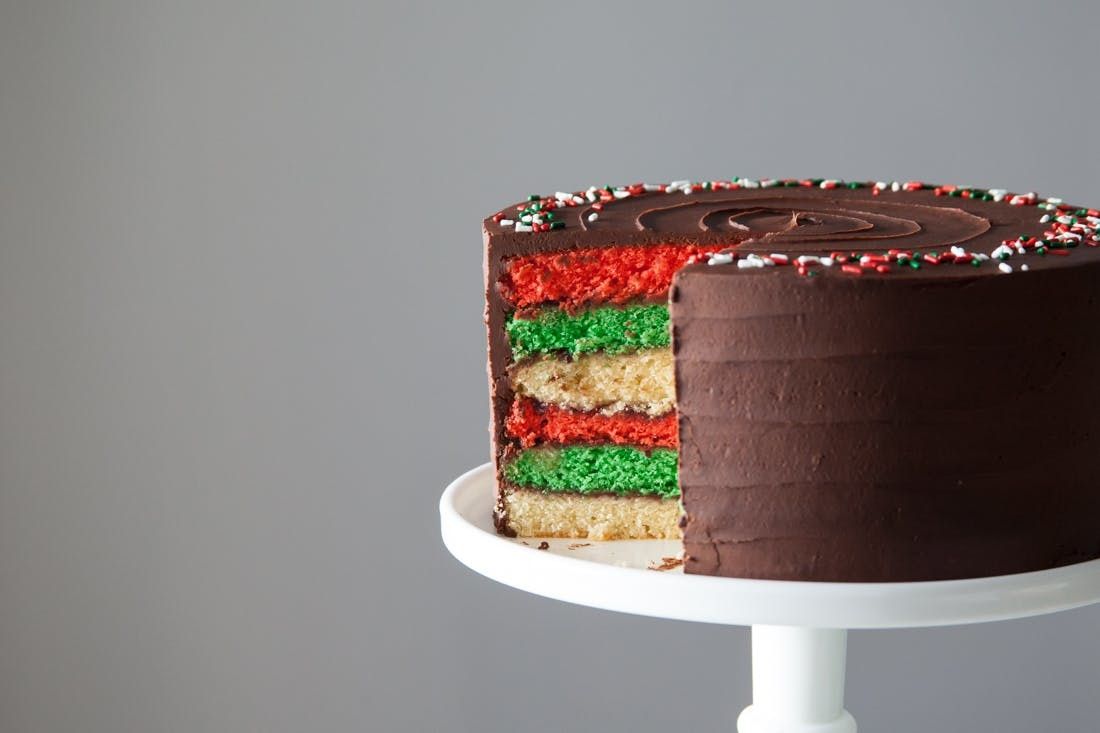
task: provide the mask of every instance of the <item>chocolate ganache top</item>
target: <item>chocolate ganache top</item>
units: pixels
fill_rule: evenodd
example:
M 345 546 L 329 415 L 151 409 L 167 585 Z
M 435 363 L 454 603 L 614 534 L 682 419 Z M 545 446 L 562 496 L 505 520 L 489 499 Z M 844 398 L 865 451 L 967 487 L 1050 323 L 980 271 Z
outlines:
M 791 264 L 802 275 L 818 274 L 925 277 L 965 277 L 1100 262 L 1100 211 L 1066 205 L 1059 199 L 1041 198 L 1037 194 L 919 183 L 849 182 L 826 179 L 757 181 L 742 178 L 704 183 L 638 184 L 535 197 L 484 220 L 485 233 L 511 254 L 595 246 L 689 242 L 715 246 L 707 263 L 735 273 L 762 269 Z

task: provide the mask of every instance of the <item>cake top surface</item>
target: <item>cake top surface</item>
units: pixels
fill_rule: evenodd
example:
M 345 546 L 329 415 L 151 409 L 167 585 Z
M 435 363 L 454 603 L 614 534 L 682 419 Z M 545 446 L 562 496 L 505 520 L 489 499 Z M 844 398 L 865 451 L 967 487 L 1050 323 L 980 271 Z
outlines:
M 1060 199 L 1003 190 L 908 182 L 851 182 L 832 179 L 735 179 L 719 181 L 592 187 L 582 191 L 531 197 L 484 220 L 485 234 L 514 254 L 612 245 L 690 243 L 714 247 L 700 262 L 723 272 L 761 271 L 777 266 L 791 266 L 799 275 L 812 276 L 829 272 L 880 277 L 888 275 L 970 277 L 982 274 L 1001 274 L 1100 262 L 1100 210 L 1069 205 Z

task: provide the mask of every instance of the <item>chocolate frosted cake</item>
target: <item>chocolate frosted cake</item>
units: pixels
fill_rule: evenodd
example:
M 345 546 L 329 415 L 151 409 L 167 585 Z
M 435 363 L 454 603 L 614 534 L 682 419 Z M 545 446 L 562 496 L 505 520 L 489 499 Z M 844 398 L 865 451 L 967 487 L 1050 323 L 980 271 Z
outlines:
M 922 184 L 736 178 L 730 181 L 608 187 L 531 198 L 484 221 L 497 526 L 502 533 L 537 537 L 684 538 L 686 572 L 723 576 L 824 581 L 912 581 L 974 577 L 1038 570 L 1100 557 L 1100 463 L 1091 444 L 1100 437 L 1100 212 L 1029 193 Z

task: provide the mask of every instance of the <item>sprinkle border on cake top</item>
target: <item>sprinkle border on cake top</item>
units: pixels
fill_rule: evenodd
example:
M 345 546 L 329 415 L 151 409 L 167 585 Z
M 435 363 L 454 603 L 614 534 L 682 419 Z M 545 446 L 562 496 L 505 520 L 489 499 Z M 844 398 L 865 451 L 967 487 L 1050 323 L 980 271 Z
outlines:
M 807 187 L 826 189 L 870 189 L 873 196 L 928 190 L 936 195 L 1003 203 L 1013 206 L 1034 206 L 1042 211 L 1038 224 L 1047 225 L 1042 235 L 1004 240 L 990 252 L 974 252 L 958 246 L 945 247 L 944 251 L 919 252 L 893 248 L 879 254 L 833 251 L 827 253 L 794 255 L 783 251 L 762 255 L 753 253 L 741 254 L 731 247 L 704 253 L 689 260 L 689 264 L 705 260 L 709 266 L 735 265 L 739 269 L 791 266 L 801 276 L 813 276 L 823 268 L 836 268 L 850 276 L 860 276 L 869 271 L 883 275 L 905 269 L 918 270 L 925 266 L 958 265 L 981 267 L 987 263 L 995 264 L 1000 273 L 1026 272 L 1029 268 L 1025 262 L 1014 268 L 1012 258 L 1026 255 L 1047 256 L 1066 256 L 1077 246 L 1100 247 L 1100 210 L 1068 206 L 1059 198 L 1042 198 L 1034 192 L 1012 193 L 1005 189 L 983 189 L 977 187 L 929 184 L 919 181 L 886 181 L 851 182 L 835 179 L 754 179 L 735 177 L 729 180 L 697 182 L 681 180 L 657 184 L 636 183 L 626 186 L 591 187 L 581 192 L 557 192 L 551 196 L 532 195 L 510 215 L 506 208 L 490 218 L 492 222 L 518 233 L 540 233 L 566 229 L 566 222 L 554 212 L 561 209 L 587 205 L 591 210 L 586 221 L 596 222 L 605 205 L 621 199 L 662 194 L 689 195 L 703 191 Z

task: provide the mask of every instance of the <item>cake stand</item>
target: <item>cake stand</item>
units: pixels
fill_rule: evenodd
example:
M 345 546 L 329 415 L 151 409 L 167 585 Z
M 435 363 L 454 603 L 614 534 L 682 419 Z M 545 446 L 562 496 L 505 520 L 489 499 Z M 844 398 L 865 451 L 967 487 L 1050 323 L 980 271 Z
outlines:
M 457 478 L 444 492 L 440 502 L 442 541 L 461 563 L 494 580 L 534 594 L 596 608 L 662 618 L 752 627 L 753 700 L 736 721 L 739 733 L 855 733 L 857 723 L 843 707 L 847 630 L 968 624 L 1045 614 L 1100 602 L 1100 559 L 1040 572 L 962 580 L 907 583 L 825 583 L 724 578 L 684 574 L 677 563 L 682 551 L 680 541 L 642 540 L 612 541 L 508 539 L 495 533 L 491 520 L 493 475 L 487 463 Z

